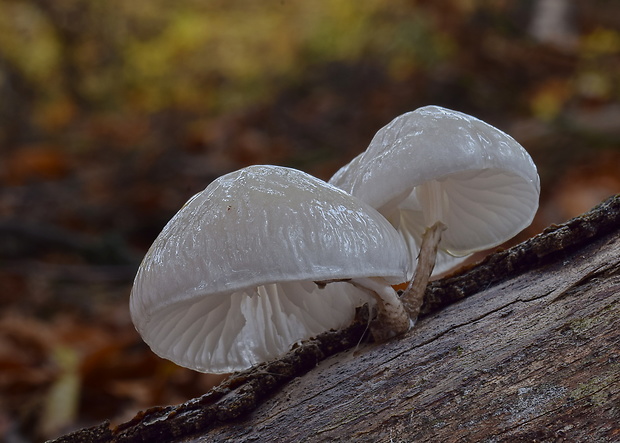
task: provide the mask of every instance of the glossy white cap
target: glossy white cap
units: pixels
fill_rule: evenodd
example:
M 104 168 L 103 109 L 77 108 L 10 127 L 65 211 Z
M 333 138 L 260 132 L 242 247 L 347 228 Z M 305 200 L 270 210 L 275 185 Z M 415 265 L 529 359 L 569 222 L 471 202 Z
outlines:
M 387 283 L 405 282 L 408 263 L 406 246 L 394 228 L 374 209 L 339 189 L 300 171 L 276 166 L 251 166 L 221 177 L 190 199 L 165 227 L 146 254 L 135 279 L 130 302 L 131 315 L 137 330 L 155 353 L 180 365 L 203 372 L 222 373 L 237 371 L 282 356 L 295 343 L 328 330 L 345 327 L 353 320 L 355 308 L 372 300 L 366 292 L 344 282 L 331 283 L 321 290 L 314 281 L 371 277 L 384 277 Z
M 530 224 L 538 207 L 540 184 L 536 167 L 527 151 L 509 135 L 478 119 L 463 113 L 435 106 L 427 106 L 400 116 L 377 132 L 367 149 L 336 173 L 329 182 L 371 205 L 388 218 L 404 237 L 410 250 L 412 265 L 416 261 L 422 234 L 433 222 L 441 219 L 447 226 L 439 246 L 445 253 L 439 254 L 436 272 L 444 270 L 457 261 L 452 256 L 462 256 L 501 244 Z

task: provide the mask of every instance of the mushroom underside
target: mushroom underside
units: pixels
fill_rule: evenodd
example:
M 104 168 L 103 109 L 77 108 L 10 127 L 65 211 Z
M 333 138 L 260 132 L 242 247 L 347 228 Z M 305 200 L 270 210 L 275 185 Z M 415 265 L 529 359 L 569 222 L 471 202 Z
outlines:
M 173 304 L 150 314 L 148 320 L 137 326 L 145 341 L 155 353 L 178 364 L 201 372 L 218 373 L 227 373 L 246 369 L 259 363 L 277 358 L 288 352 L 293 344 L 331 329 L 340 329 L 350 324 L 355 317 L 355 308 L 366 303 L 374 304 L 374 300 L 363 291 L 345 282 L 332 282 L 321 289 L 313 281 L 297 281 L 262 285 L 223 295 L 198 297 Z
M 442 221 L 447 227 L 441 238 L 435 273 L 442 272 L 461 261 L 460 257 L 467 256 L 473 252 L 497 246 L 513 236 L 530 224 L 538 206 L 538 194 L 537 185 L 513 173 L 491 169 L 475 171 L 465 171 L 435 180 L 440 189 L 439 197 L 441 201 L 432 204 L 441 209 L 441 220 L 429 219 L 426 209 L 432 205 L 428 200 L 428 193 L 421 192 L 423 185 L 410 188 L 408 194 L 387 214 L 383 208 L 379 209 L 401 234 L 405 240 L 413 263 L 418 255 L 423 233 L 437 221 Z

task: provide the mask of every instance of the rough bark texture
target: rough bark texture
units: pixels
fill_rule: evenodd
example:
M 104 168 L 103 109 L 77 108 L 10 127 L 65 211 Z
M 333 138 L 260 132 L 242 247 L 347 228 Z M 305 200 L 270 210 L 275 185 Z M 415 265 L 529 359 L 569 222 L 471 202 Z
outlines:
M 151 409 L 113 430 L 106 424 L 63 437 L 57 441 L 411 441 L 465 442 L 470 441 L 588 441 L 605 442 L 620 441 L 620 197 L 616 196 L 584 216 L 555 227 L 515 247 L 489 256 L 484 262 L 453 277 L 433 283 L 427 290 L 428 300 L 422 312 L 426 314 L 407 335 L 379 345 L 358 342 L 365 330 L 361 323 L 343 332 L 326 334 L 298 348 L 284 359 L 237 376 L 200 398 L 179 406 Z

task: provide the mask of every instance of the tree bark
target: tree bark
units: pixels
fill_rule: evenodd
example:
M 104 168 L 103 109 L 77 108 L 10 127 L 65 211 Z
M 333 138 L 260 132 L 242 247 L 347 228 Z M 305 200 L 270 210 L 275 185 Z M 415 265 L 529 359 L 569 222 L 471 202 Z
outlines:
M 516 247 L 489 256 L 483 262 L 452 277 L 433 283 L 427 290 L 426 314 L 408 334 L 381 344 L 358 342 L 364 333 L 364 324 L 358 323 L 345 331 L 324 335 L 294 350 L 281 361 L 271 363 L 234 377 L 201 398 L 173 407 L 155 408 L 112 430 L 104 425 L 64 437 L 58 441 L 186 441 L 207 442 L 230 441 L 439 441 L 443 442 L 586 441 L 607 442 L 620 441 L 620 196 L 615 197 L 583 216 L 552 228 Z M 96 437 L 85 437 L 91 431 Z

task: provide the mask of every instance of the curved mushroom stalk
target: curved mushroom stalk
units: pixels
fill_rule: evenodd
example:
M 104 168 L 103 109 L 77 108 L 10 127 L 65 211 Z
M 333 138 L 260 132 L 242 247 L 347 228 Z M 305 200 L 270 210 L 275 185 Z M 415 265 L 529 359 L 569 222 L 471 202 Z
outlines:
M 375 341 L 380 342 L 385 341 L 395 336 L 400 335 L 408 331 L 412 325 L 410 318 L 395 290 L 382 278 L 359 278 L 348 281 L 349 283 L 358 288 L 363 290 L 376 299 L 377 317 L 371 324 L 371 332 Z
M 430 180 L 416 188 L 415 192 L 419 201 L 425 209 L 423 216 L 426 228 L 422 235 L 415 273 L 408 286 L 401 298 L 405 308 L 413 322 L 417 320 L 423 301 L 426 287 L 435 266 L 439 244 L 442 238 L 442 233 L 448 228 L 444 222 L 449 211 L 449 206 L 441 184 L 438 180 Z
M 438 247 L 442 233 L 448 228 L 445 224 L 438 220 L 434 225 L 427 229 L 423 235 L 415 273 L 407 288 L 401 297 L 402 303 L 412 322 L 415 323 L 419 314 L 424 298 L 425 290 L 435 265 Z

